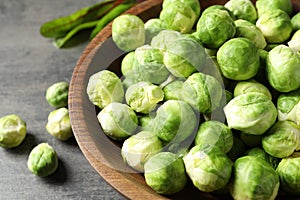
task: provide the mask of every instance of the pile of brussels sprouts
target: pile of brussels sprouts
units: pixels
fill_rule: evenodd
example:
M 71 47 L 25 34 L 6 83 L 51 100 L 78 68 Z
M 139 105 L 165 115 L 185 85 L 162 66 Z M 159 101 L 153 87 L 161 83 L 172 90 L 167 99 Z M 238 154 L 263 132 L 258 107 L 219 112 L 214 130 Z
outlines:
M 203 10 L 198 0 L 164 0 L 159 16 L 144 22 L 137 16 L 126 14 L 117 17 L 112 23 L 112 39 L 119 48 L 125 52 L 120 68 L 122 73 L 121 77 L 108 69 L 97 72 L 90 77 L 87 87 L 87 93 L 90 101 L 100 109 L 97 117 L 104 132 L 108 137 L 121 143 L 121 154 L 125 163 L 138 172 L 143 173 L 147 184 L 159 194 L 168 195 L 174 194 L 184 189 L 189 180 L 202 192 L 211 192 L 215 194 L 229 194 L 235 199 L 275 199 L 278 194 L 300 196 L 300 125 L 300 13 L 292 13 L 292 4 L 290 0 L 258 0 L 255 4 L 248 0 L 230 0 L 224 5 L 213 5 Z

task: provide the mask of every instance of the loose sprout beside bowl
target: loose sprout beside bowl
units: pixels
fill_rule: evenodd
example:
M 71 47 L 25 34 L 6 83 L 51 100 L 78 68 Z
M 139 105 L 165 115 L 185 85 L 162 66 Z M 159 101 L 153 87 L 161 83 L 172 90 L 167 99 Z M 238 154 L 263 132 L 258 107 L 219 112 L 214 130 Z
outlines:
M 275 199 L 282 191 L 289 195 L 300 195 L 300 185 L 298 161 L 300 146 L 300 121 L 297 116 L 300 85 L 300 66 L 298 14 L 292 13 L 292 3 L 288 0 L 258 0 L 255 4 L 249 0 L 230 0 L 224 5 L 213 5 L 202 11 L 199 1 L 164 0 L 162 4 L 162 9 L 158 17 L 144 22 L 136 15 L 126 14 L 116 18 L 112 24 L 112 38 L 118 48 L 125 52 L 120 65 L 121 77 L 107 69 L 94 73 L 89 79 L 86 91 L 90 101 L 100 110 L 97 117 L 104 133 L 120 145 L 120 153 L 125 163 L 138 173 L 143 173 L 147 184 L 156 192 L 163 195 L 175 194 L 185 189 L 188 178 L 199 191 L 206 192 L 229 194 L 235 199 Z

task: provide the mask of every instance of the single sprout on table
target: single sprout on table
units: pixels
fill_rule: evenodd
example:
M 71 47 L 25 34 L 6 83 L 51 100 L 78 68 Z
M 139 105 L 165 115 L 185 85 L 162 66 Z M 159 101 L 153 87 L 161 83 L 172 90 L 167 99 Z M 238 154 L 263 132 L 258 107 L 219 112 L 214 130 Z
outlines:
M 145 171 L 144 175 L 146 183 L 156 192 L 160 194 L 169 195 L 174 194 L 184 189 L 187 183 L 188 179 L 185 169 L 184 163 L 181 157 L 176 154 L 169 152 L 160 152 L 149 159 L 146 163 L 144 167 Z
M 282 159 L 279 164 L 276 170 L 276 171 L 279 176 L 281 185 L 280 185 L 283 190 L 289 194 L 300 195 L 300 168 L 300 156 L 299 152 L 296 152 L 289 157 L 285 158 Z
M 112 27 L 112 38 L 116 45 L 122 50 L 126 52 L 132 51 L 133 50 L 145 44 L 146 36 L 145 30 L 144 23 L 139 17 L 131 14 L 124 14 L 117 17 L 113 20 Z
M 288 14 L 281 10 L 278 9 L 274 10 L 270 10 L 261 15 L 256 22 L 256 25 L 260 30 L 268 43 L 282 43 L 286 41 L 290 36 L 292 32 L 293 28 L 292 27 L 291 20 Z
M 293 122 L 289 121 L 279 121 L 274 124 L 263 137 L 262 140 L 262 146 L 265 151 L 269 154 L 273 156 L 278 158 L 282 158 L 287 157 L 291 155 L 296 151 L 300 150 L 300 127 Z
M 293 35 L 291 39 L 288 43 L 288 46 L 295 52 L 300 52 L 300 27 L 299 30 L 296 31 Z M 299 19 L 300 21 L 300 18 Z
M 0 118 L 0 146 L 4 148 L 13 148 L 18 146 L 22 143 L 26 136 L 26 124 L 21 117 L 15 114 L 10 114 Z
M 45 97 L 48 103 L 52 106 L 56 108 L 67 107 L 68 105 L 68 97 L 69 83 L 65 82 L 58 82 L 48 87 L 48 89 L 46 91 L 46 95 Z
M 73 133 L 70 121 L 69 113 L 67 108 L 60 108 L 51 112 L 50 113 L 48 117 L 48 121 L 46 125 L 46 130 L 52 135 L 56 138 L 60 140 L 65 141 L 72 137 L 73 135 Z
M 109 104 L 113 102 L 122 102 L 124 98 L 124 90 L 123 85 L 119 77 L 114 73 L 110 71 L 106 70 L 102 70 L 92 75 L 89 79 L 86 91 L 87 91 L 88 96 L 90 101 L 95 105 L 102 109 Z
M 271 86 L 276 90 L 280 92 L 290 92 L 299 88 L 300 86 L 300 67 L 299 69 L 300 63 L 300 55 L 295 52 L 290 48 L 282 44 L 272 49 L 269 53 L 267 59 L 266 72 L 267 70 L 267 78 Z
M 54 173 L 57 169 L 58 165 L 58 157 L 56 151 L 47 143 L 40 143 L 40 144 L 34 147 L 31 151 L 28 158 L 27 165 L 28 168 L 32 173 L 37 175 L 41 177 L 45 177 L 50 175 Z
M 235 38 L 231 39 L 225 43 L 221 46 L 217 53 L 217 60 L 223 75 L 227 78 L 233 80 L 245 80 L 253 78 L 257 73 L 260 67 L 259 49 L 255 46 L 253 42 L 246 38 L 240 38 Z
M 215 191 L 222 188 L 226 186 L 230 179 L 232 170 L 232 162 L 222 150 L 218 147 L 214 146 L 215 147 L 198 145 L 192 148 L 187 155 L 183 157 L 184 162 L 186 169 L 188 175 L 192 181 L 195 187 L 204 192 L 210 192 Z
M 229 0 L 224 6 L 229 10 L 232 12 L 236 19 L 241 19 L 246 20 L 254 24 L 257 19 L 257 12 L 255 6 L 252 2 L 251 0 Z
M 235 21 L 234 22 L 236 26 L 236 33 L 235 37 L 243 37 L 247 38 L 253 42 L 257 48 L 262 49 L 263 49 L 266 47 L 267 43 L 261 31 L 252 23 L 248 21 L 241 19 L 239 19 Z
M 192 107 L 201 113 L 203 113 L 207 114 L 212 112 L 218 107 L 222 104 L 223 97 L 223 93 L 224 91 L 221 84 L 215 77 L 198 72 L 193 74 L 187 78 L 187 79 L 183 84 L 181 94 L 183 98 L 183 100 L 190 104 Z
M 238 130 L 250 134 L 257 135 L 261 135 L 265 133 L 275 122 L 277 118 L 277 110 L 270 98 L 263 94 L 256 92 L 245 93 L 234 98 L 224 107 L 224 111 L 227 121 L 229 128 Z
M 270 10 L 275 10 L 279 9 L 285 12 L 289 15 L 293 14 L 292 13 L 293 7 L 292 9 L 292 4 L 291 0 L 257 0 L 256 3 L 256 7 L 258 14 L 259 17 Z
M 228 153 L 231 149 L 233 145 L 233 136 L 232 132 L 228 127 L 227 125 L 218 121 L 204 121 L 200 126 L 196 135 L 195 140 L 195 145 L 200 145 L 205 146 L 203 145 L 208 145 L 212 147 L 217 146 L 225 153 Z
M 163 100 L 164 96 L 163 90 L 158 86 L 148 82 L 139 82 L 137 83 L 132 85 L 126 90 L 125 97 L 127 104 L 135 111 L 141 113 L 146 114 L 150 112 L 156 108 L 157 104 Z
M 161 151 L 163 147 L 163 145 L 161 141 L 154 133 L 147 131 L 143 131 L 131 136 L 125 140 L 122 146 L 121 150 L 121 154 L 124 161 L 126 163 L 131 167 L 136 170 L 140 172 L 144 172 L 144 165 L 147 161 L 150 158 L 154 155 Z
M 234 37 L 234 36 L 236 32 L 236 28 L 234 22 L 234 21 L 228 13 L 228 12 L 224 10 L 220 10 L 216 9 L 206 13 L 205 15 L 201 15 L 196 25 L 196 31 L 195 33 L 199 38 L 205 47 L 211 49 L 217 49 L 224 43 L 228 40 Z
M 298 113 L 300 112 L 300 89 L 298 89 L 298 90 L 287 93 L 280 94 L 277 100 L 278 119 L 279 121 L 283 121 L 288 120 L 293 122 L 297 124 L 298 125 L 300 125 L 300 117 Z
M 102 128 L 104 133 L 109 137 L 115 140 L 123 140 L 134 134 L 135 131 L 138 125 L 138 119 L 136 114 L 128 105 L 116 102 L 112 102 L 112 103 L 108 105 L 103 109 L 101 110 L 97 116 L 99 122 Z
M 260 83 L 253 79 L 249 79 L 251 80 L 242 81 L 238 82 L 235 87 L 234 90 L 234 97 L 251 92 L 256 92 L 261 93 L 265 95 L 271 99 L 269 100 L 272 100 L 272 96 L 268 88 L 264 85 Z
M 269 163 L 262 159 L 258 157 L 252 156 L 244 156 L 239 158 L 234 162 L 233 169 L 232 179 L 229 184 L 230 193 L 234 199 L 267 199 L 274 200 L 278 193 L 280 183 L 279 182 L 279 178 L 275 170 Z

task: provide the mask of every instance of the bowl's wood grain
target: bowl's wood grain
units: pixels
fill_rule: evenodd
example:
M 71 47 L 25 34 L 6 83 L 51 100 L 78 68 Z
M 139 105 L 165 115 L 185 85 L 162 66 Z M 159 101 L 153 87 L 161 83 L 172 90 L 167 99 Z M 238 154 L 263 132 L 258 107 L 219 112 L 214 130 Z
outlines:
M 86 88 L 89 76 L 94 73 L 106 68 L 113 61 L 113 57 L 108 57 L 104 60 L 96 56 L 102 53 L 123 55 L 121 51 L 109 52 L 105 47 L 105 41 L 111 37 L 111 22 L 91 41 L 79 59 L 74 70 L 70 84 L 69 97 L 69 110 L 73 131 L 79 146 L 87 159 L 94 168 L 109 184 L 126 197 L 130 199 L 186 199 L 191 197 L 197 199 L 231 199 L 231 197 L 218 196 L 214 196 L 210 194 L 201 192 L 194 187 L 190 183 L 185 190 L 173 196 L 166 197 L 159 195 L 150 189 L 145 183 L 143 175 L 136 173 L 124 164 L 120 154 L 120 147 L 110 140 L 102 133 L 101 128 L 97 120 L 95 107 L 90 102 L 86 94 Z M 158 16 L 161 9 L 162 0 L 147 0 L 135 6 L 126 12 L 137 15 L 145 20 Z M 202 10 L 212 4 L 223 4 L 227 2 L 226 0 L 200 0 Z M 300 11 L 300 0 L 293 0 L 294 11 Z M 126 172 L 117 169 L 125 169 Z

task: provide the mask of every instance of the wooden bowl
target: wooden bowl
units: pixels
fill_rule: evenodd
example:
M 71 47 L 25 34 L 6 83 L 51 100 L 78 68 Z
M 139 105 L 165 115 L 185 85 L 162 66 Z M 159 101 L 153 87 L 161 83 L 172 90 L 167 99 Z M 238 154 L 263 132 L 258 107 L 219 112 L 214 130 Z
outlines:
M 184 199 L 192 197 L 196 199 L 233 199 L 229 196 L 219 196 L 208 193 L 204 193 L 195 188 L 191 183 L 181 192 L 171 196 L 163 196 L 156 193 L 149 187 L 145 183 L 143 175 L 133 171 L 124 163 L 120 154 L 120 145 L 112 141 L 105 136 L 100 126 L 96 117 L 98 111 L 95 107 L 89 100 L 86 91 L 88 80 L 91 75 L 101 70 L 108 68 L 116 73 L 120 75 L 120 59 L 125 53 L 115 47 L 111 39 L 111 22 L 94 38 L 86 48 L 82 55 L 79 59 L 73 73 L 70 85 L 69 96 L 69 109 L 71 122 L 75 137 L 83 153 L 93 167 L 109 184 L 126 197 L 130 199 Z M 151 18 L 157 17 L 161 9 L 162 0 L 147 0 L 131 8 L 125 13 L 130 13 L 138 16 L 145 21 Z M 217 4 L 225 4 L 227 0 L 201 0 L 201 9 L 204 9 L 210 5 Z M 300 0 L 293 0 L 295 11 L 300 11 Z

